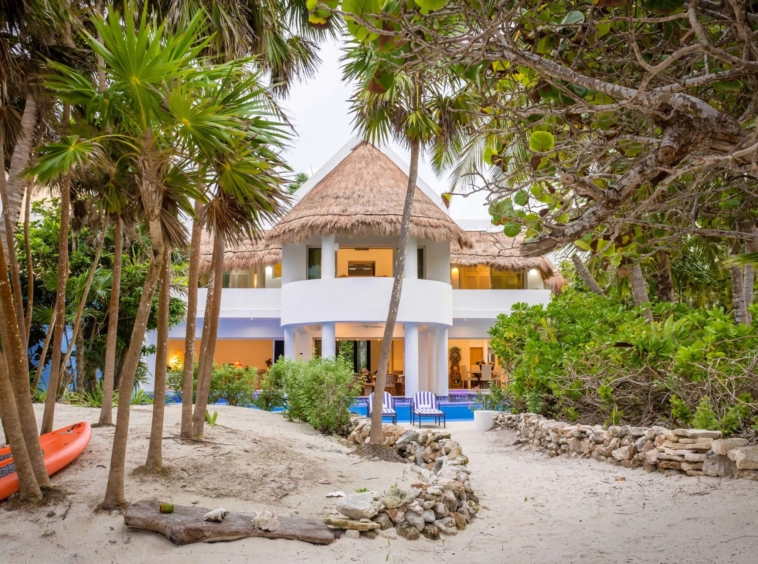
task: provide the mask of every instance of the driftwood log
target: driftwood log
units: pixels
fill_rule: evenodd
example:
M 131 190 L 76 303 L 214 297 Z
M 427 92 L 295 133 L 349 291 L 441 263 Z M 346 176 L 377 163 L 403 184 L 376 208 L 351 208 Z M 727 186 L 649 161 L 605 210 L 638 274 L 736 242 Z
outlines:
M 160 514 L 160 502 L 155 500 L 145 500 L 130 505 L 124 515 L 125 526 L 156 532 L 162 534 L 175 544 L 182 545 L 200 542 L 214 542 L 231 541 L 249 537 L 263 537 L 273 539 L 288 539 L 323 545 L 329 544 L 335 540 L 333 532 L 320 520 L 279 517 L 280 526 L 276 531 L 270 532 L 257 529 L 253 523 L 255 514 L 230 512 L 221 523 L 204 521 L 203 516 L 211 510 L 205 508 L 175 505 L 173 514 Z

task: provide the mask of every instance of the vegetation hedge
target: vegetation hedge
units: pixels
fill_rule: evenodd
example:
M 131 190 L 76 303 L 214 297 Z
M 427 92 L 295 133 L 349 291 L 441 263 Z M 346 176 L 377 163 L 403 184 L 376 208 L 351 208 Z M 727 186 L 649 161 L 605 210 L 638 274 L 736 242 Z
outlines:
M 668 303 L 652 304 L 655 322 L 647 324 L 639 310 L 616 299 L 566 287 L 562 295 L 554 297 L 548 305 L 517 304 L 509 315 L 500 315 L 496 324 L 490 331 L 493 348 L 504 364 L 509 376 L 507 393 L 514 408 L 564 420 L 591 423 L 649 425 L 653 423 L 720 430 L 727 434 L 754 435 L 758 408 L 758 381 L 755 370 L 758 359 L 758 333 L 755 326 L 735 324 L 730 314 L 722 308 L 701 309 L 682 304 Z M 758 314 L 758 308 L 751 306 L 753 315 Z

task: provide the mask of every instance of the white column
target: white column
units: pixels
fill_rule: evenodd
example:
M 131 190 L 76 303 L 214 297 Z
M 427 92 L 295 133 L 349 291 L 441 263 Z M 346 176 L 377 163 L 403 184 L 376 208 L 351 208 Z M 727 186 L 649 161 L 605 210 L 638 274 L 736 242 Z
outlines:
M 142 386 L 145 391 L 150 392 L 154 391 L 156 366 L 156 354 L 151 354 L 143 357 L 142 360 L 146 366 L 149 377 L 147 381 Z M 144 343 L 148 347 L 157 345 L 157 331 L 155 330 L 146 332 Z M 67 338 L 71 337 L 69 334 Z
M 336 343 L 335 322 L 325 323 L 322 324 L 321 338 L 322 340 L 322 358 L 331 357 L 336 357 Z
M 437 381 L 436 394 L 440 396 L 446 396 L 449 394 L 448 383 L 448 327 L 438 327 L 436 330 L 436 355 Z
M 295 326 L 284 326 L 284 355 L 286 359 L 294 360 L 297 358 L 296 343 Z
M 419 334 L 419 391 L 429 391 L 429 359 L 428 336 L 428 331 L 424 331 Z
M 416 279 L 418 276 L 418 256 L 417 249 L 418 251 L 417 241 L 415 238 L 409 237 L 407 242 L 406 251 L 406 255 L 404 273 L 404 277 L 407 279 Z
M 405 394 L 406 397 L 412 397 L 415 393 L 419 391 L 419 341 L 418 324 L 407 322 L 404 325 L 405 333 L 404 356 Z
M 321 279 L 331 279 L 335 278 L 336 271 L 335 256 L 336 247 L 335 244 L 335 235 L 326 235 L 322 237 L 321 260 Z

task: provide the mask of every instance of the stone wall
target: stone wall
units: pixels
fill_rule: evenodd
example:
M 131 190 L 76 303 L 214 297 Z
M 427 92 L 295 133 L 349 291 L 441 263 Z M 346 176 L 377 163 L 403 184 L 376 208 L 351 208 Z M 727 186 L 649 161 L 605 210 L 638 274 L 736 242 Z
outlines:
M 459 443 L 451 439 L 450 432 L 409 429 L 395 425 L 383 425 L 384 444 L 390 446 L 411 464 L 411 469 L 416 475 L 415 481 L 408 490 L 393 486 L 384 492 L 364 492 L 345 496 L 342 492 L 334 492 L 338 497 L 334 513 L 325 517 L 325 523 L 332 528 L 345 530 L 345 536 L 375 538 L 379 536 L 390 539 L 400 536 L 413 541 L 423 536 L 434 541 L 442 535 L 454 535 L 473 521 L 479 509 L 479 501 L 470 486 L 468 463 Z M 359 446 L 367 443 L 371 421 L 364 417 L 353 417 L 346 445 Z
M 519 436 L 519 443 L 534 445 L 551 455 L 587 458 L 631 468 L 641 467 L 647 471 L 668 471 L 695 476 L 731 477 L 758 480 L 758 446 L 748 446 L 748 441 L 741 438 L 724 439 L 719 431 L 692 429 L 677 429 L 671 430 L 657 426 L 652 427 L 612 426 L 608 427 L 573 424 L 548 419 L 536 414 L 502 414 L 495 417 L 495 427 L 516 430 Z

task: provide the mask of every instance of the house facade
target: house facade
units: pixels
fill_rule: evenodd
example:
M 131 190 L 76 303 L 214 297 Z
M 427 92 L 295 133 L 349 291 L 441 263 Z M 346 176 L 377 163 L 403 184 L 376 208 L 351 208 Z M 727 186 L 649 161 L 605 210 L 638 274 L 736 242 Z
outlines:
M 265 239 L 227 249 L 215 363 L 254 366 L 261 369 L 280 356 L 306 360 L 313 355 L 331 356 L 342 354 L 353 360 L 355 371 L 376 372 L 393 281 L 401 218 L 407 183 L 406 165 L 392 153 L 356 139 L 346 145 L 299 189 L 289 212 L 266 232 Z M 469 367 L 492 358 L 487 334 L 499 314 L 508 312 L 515 303 L 544 304 L 563 281 L 553 264 L 544 257 L 526 258 L 518 256 L 519 239 L 508 239 L 486 224 L 453 222 L 442 199 L 419 179 L 415 196 L 400 305 L 392 346 L 389 371 L 397 380 L 396 394 L 408 396 L 426 389 L 442 396 L 464 385 L 456 371 L 451 372 L 451 351 L 457 346 L 460 364 Z M 183 361 L 185 326 L 181 324 L 171 330 L 168 351 L 170 364 Z M 199 348 L 207 289 L 199 288 L 197 342 Z M 206 241 L 203 256 L 209 262 L 211 245 Z

